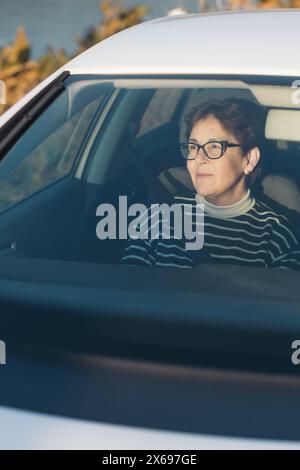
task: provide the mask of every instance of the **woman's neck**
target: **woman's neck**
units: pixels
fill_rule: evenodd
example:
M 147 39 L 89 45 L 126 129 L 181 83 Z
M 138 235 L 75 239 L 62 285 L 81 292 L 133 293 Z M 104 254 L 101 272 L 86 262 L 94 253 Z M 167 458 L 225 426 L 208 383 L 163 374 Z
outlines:
M 244 197 L 247 192 L 247 187 L 246 187 L 244 178 L 241 179 L 232 186 L 231 186 L 225 191 L 220 194 L 206 196 L 206 200 L 210 203 L 214 205 L 221 206 L 225 206 L 237 203 L 239 201 Z
M 198 204 L 203 204 L 204 208 L 204 212 L 212 216 L 223 218 L 229 218 L 236 217 L 245 213 L 249 211 L 255 204 L 255 200 L 252 196 L 249 189 L 248 189 L 240 199 L 236 202 L 232 204 L 221 205 L 217 205 L 210 202 L 206 199 L 198 194 L 196 194 L 196 200 Z

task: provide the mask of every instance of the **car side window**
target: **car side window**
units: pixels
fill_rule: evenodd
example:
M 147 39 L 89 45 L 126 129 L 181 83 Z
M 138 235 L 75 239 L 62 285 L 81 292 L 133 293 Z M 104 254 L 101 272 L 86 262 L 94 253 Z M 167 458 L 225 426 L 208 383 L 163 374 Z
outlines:
M 49 107 L 39 119 L 35 121 L 25 134 L 11 149 L 0 164 L 0 212 L 28 197 L 69 173 L 78 152 L 95 114 L 105 96 L 105 92 L 98 92 L 96 96 L 90 96 L 88 100 L 76 100 L 65 90 Z

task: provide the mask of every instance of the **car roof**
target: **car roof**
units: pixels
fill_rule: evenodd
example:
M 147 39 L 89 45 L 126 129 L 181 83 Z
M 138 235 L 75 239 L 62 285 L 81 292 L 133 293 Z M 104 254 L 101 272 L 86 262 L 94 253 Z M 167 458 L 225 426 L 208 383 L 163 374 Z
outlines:
M 130 74 L 240 74 L 298 76 L 300 72 L 297 47 L 300 42 L 300 9 L 282 9 L 280 10 L 265 10 L 218 12 L 206 14 L 194 14 L 165 17 L 145 22 L 116 34 L 87 50 L 68 63 L 64 68 L 74 73 L 88 73 L 125 75 Z

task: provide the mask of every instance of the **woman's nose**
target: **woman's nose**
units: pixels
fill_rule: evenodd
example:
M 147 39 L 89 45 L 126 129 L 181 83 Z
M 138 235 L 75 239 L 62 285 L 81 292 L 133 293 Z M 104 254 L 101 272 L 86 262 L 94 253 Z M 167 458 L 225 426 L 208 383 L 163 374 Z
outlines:
M 198 151 L 197 155 L 196 156 L 196 160 L 201 163 L 204 163 L 209 161 L 209 159 L 205 153 L 203 148 L 200 148 Z

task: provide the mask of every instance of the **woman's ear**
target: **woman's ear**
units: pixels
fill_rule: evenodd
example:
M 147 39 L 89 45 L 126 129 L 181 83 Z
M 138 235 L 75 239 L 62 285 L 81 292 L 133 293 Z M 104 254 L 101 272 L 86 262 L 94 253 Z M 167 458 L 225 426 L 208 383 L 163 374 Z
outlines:
M 251 173 L 259 161 L 260 157 L 260 151 L 258 147 L 253 147 L 248 153 L 246 157 L 244 157 L 244 174 L 246 174 L 246 175 Z

